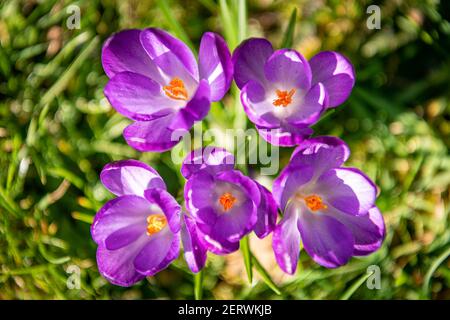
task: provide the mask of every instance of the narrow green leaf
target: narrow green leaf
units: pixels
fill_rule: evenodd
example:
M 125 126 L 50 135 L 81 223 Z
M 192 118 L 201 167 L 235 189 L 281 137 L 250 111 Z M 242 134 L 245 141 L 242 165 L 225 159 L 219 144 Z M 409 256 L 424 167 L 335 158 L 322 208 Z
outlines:
M 225 38 L 231 50 L 233 50 L 237 45 L 238 40 L 237 37 L 236 23 L 234 23 L 234 18 L 233 20 L 232 14 L 226 0 L 221 0 L 219 1 L 220 7 L 220 14 L 223 26 L 223 27 Z
M 198 273 L 194 274 L 194 292 L 195 300 L 201 300 L 203 295 L 203 278 L 204 278 L 203 274 L 203 270 L 200 270 Z
M 281 292 L 268 273 L 260 263 L 257 259 L 256 257 L 252 256 L 252 261 L 255 268 L 266 284 L 272 291 L 278 295 L 281 295 Z
M 247 235 L 246 238 L 245 236 L 241 241 L 241 250 L 243 255 L 245 268 L 247 273 L 249 283 L 251 284 L 252 282 L 253 277 L 252 262 L 252 255 L 250 249 L 249 239 Z
M 165 18 L 169 26 L 173 31 L 177 37 L 189 46 L 194 53 L 196 52 L 195 48 L 192 42 L 185 31 L 185 30 L 174 16 L 173 14 L 173 10 L 170 9 L 169 4 L 167 0 L 157 0 L 157 4 Z
M 424 298 L 429 297 L 430 291 L 429 293 L 431 279 L 434 273 L 437 269 L 450 255 L 450 245 L 441 255 L 437 257 L 431 265 L 427 272 L 425 276 L 423 285 L 422 289 L 422 293 Z
M 284 34 L 283 40 L 281 46 L 281 48 L 291 48 L 293 44 L 295 30 L 297 13 L 297 8 L 294 8 L 291 14 L 289 22 L 286 30 Z
M 91 41 L 83 50 L 64 73 L 49 89 L 44 95 L 41 99 L 41 105 L 44 106 L 52 101 L 54 97 L 58 96 L 68 85 L 69 81 L 73 79 L 77 70 L 88 60 L 90 54 L 96 49 L 98 45 L 100 40 L 98 36 L 97 36 L 91 40 Z
M 340 300 L 348 300 L 354 293 L 373 273 L 371 273 L 370 272 L 362 275 L 346 292 L 341 296 Z
M 73 212 L 72 215 L 73 218 L 80 221 L 90 224 L 92 224 L 94 219 L 95 218 L 91 215 L 85 213 L 79 212 Z
M 247 15 L 246 0 L 238 0 L 238 6 L 237 10 L 238 14 L 238 41 L 240 42 L 244 40 L 247 36 Z

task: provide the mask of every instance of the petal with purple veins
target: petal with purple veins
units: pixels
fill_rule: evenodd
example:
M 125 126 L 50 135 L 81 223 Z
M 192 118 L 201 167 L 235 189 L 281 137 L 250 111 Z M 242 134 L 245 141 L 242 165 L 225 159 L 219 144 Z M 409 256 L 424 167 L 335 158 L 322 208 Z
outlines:
M 317 213 L 312 213 L 306 209 L 306 206 L 302 206 L 301 212 L 299 216 L 298 225 L 304 249 L 311 256 L 314 261 L 327 268 L 335 268 L 346 264 L 353 255 L 354 238 L 351 231 L 343 224 L 337 220 L 331 217 Z
M 349 96 L 355 83 L 355 74 L 353 66 L 349 60 L 346 57 L 339 53 L 330 51 L 324 51 L 314 56 L 309 62 L 312 72 L 312 83 L 315 84 L 319 82 L 323 83 L 329 95 L 329 108 L 336 107 L 344 102 Z
M 273 235 L 273 242 L 272 244 L 276 260 L 281 269 L 288 274 L 294 274 L 296 270 L 300 251 L 300 233 L 297 226 L 299 211 L 298 213 L 299 208 L 292 201 L 285 210 L 283 217 L 279 223 L 275 228 Z
M 234 51 L 233 54 L 232 59 L 234 67 L 234 78 L 238 87 L 242 89 L 245 84 L 250 80 L 255 80 L 265 85 L 266 81 L 264 73 L 264 65 L 269 57 L 273 53 L 273 49 L 271 43 L 265 39 L 259 38 L 252 38 L 242 42 Z
M 137 195 L 144 196 L 144 190 L 152 188 L 160 188 L 165 189 L 165 183 L 157 172 L 151 167 L 146 164 L 139 161 L 130 159 L 131 160 L 123 160 L 107 164 L 103 169 L 100 175 L 101 182 L 108 190 L 118 196 L 127 195 Z
M 259 238 L 263 238 L 272 232 L 275 227 L 278 214 L 277 206 L 271 192 L 261 184 L 257 183 L 259 190 L 261 194 L 261 200 L 257 210 L 257 221 L 254 228 L 254 232 Z
M 355 239 L 353 255 L 367 255 L 379 249 L 385 237 L 385 226 L 383 216 L 377 207 L 369 208 L 368 214 L 363 216 L 353 216 L 334 210 L 328 213 L 333 217 L 345 225 L 352 233 Z
M 146 276 L 152 276 L 164 269 L 173 261 L 178 257 L 180 248 L 180 233 L 172 233 L 169 228 L 165 228 L 161 232 L 151 235 L 142 249 L 137 255 L 134 260 L 134 266 L 138 272 Z
M 93 223 L 91 226 L 91 233 L 94 240 L 98 245 L 103 244 L 106 239 L 114 232 L 123 228 L 140 223 L 142 223 L 145 231 L 145 219 L 152 212 L 148 202 L 145 198 L 133 195 L 125 195 L 109 201 L 101 208 L 95 216 Z
M 149 78 L 139 74 L 130 72 L 121 72 L 112 77 L 105 87 L 104 91 L 105 95 L 115 110 L 125 116 L 131 119 L 141 121 L 145 121 L 159 118 L 176 111 L 176 109 L 184 106 L 183 101 L 171 99 L 163 93 L 161 85 Z
M 192 78 L 198 81 L 199 77 L 197 63 L 195 57 L 192 52 L 188 47 L 188 46 L 178 39 L 172 36 L 168 33 L 160 29 L 154 28 L 148 28 L 141 31 L 140 40 L 142 45 L 152 60 L 165 72 L 170 74 L 178 69 L 182 68 L 188 73 L 189 73 Z
M 206 79 L 208 82 L 211 89 L 211 101 L 220 101 L 226 93 L 230 87 L 233 75 L 233 67 L 231 59 L 231 55 L 227 45 L 223 38 L 216 34 L 211 32 L 207 32 L 202 37 L 199 52 L 199 59 L 200 79 Z
M 174 113 L 160 118 L 149 121 L 136 122 L 125 128 L 123 134 L 126 141 L 129 145 L 139 151 L 144 152 L 148 151 L 157 152 L 163 152 L 171 149 L 179 142 L 188 131 L 183 129 L 176 130 L 170 129 L 174 119 Z
M 281 49 L 274 52 L 268 59 L 264 65 L 264 71 L 266 78 L 276 86 L 281 86 L 276 89 L 287 90 L 295 89 L 305 92 L 309 90 L 311 86 L 311 70 L 308 62 L 301 54 L 294 50 L 290 49 Z
M 191 271 L 195 273 L 199 272 L 204 266 L 206 262 L 207 256 L 207 249 L 201 238 L 202 236 L 199 231 L 196 225 L 194 220 L 186 215 L 184 215 L 184 222 L 183 226 L 181 230 L 181 235 L 183 246 L 185 259 Z
M 182 175 L 187 179 L 200 170 L 205 169 L 212 173 L 226 170 L 230 170 L 234 169 L 235 157 L 225 149 L 218 147 L 209 146 L 204 148 L 199 148 L 195 150 L 188 154 L 183 162 L 181 169 Z
M 324 173 L 317 181 L 314 188 L 315 193 L 321 195 L 326 203 L 341 211 L 351 215 L 366 215 L 369 209 L 375 205 L 376 194 L 377 190 L 375 185 L 364 173 L 357 169 L 353 168 L 335 168 Z
M 102 65 L 108 77 L 111 78 L 118 73 L 126 71 L 137 73 L 150 78 L 158 82 L 162 81 L 162 79 L 158 69 L 142 46 L 140 40 L 141 30 L 132 29 L 122 31 L 111 36 L 105 43 L 102 49 Z

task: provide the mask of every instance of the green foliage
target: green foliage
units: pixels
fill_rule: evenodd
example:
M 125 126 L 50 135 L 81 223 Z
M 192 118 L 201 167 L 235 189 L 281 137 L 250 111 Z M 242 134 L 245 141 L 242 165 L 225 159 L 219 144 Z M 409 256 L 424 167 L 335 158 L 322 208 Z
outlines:
M 405 0 L 381 2 L 381 30 L 369 30 L 366 26 L 366 1 L 328 1 L 319 7 L 316 1 L 201 1 L 121 1 L 105 0 L 55 1 L 3 0 L 0 7 L 0 299 L 200 298 L 273 299 L 389 299 L 450 299 L 450 231 L 449 214 L 450 154 L 450 99 L 448 94 L 450 79 L 450 24 L 446 2 Z M 232 49 L 248 36 L 265 36 L 275 44 L 295 48 L 309 58 L 320 50 L 338 50 L 347 55 L 355 65 L 357 84 L 349 100 L 314 127 L 317 134 L 341 136 L 351 146 L 352 154 L 348 165 L 360 168 L 374 180 L 379 188 L 378 204 L 387 222 L 387 237 L 381 249 L 368 257 L 352 259 L 348 265 L 337 269 L 326 269 L 317 265 L 302 251 L 299 270 L 294 277 L 281 277 L 279 268 L 266 262 L 274 259 L 269 248 L 255 247 L 252 240 L 237 273 L 232 259 L 210 255 L 205 271 L 195 277 L 189 272 L 182 257 L 166 270 L 130 288 L 114 287 L 99 275 L 95 260 L 96 247 L 90 236 L 90 224 L 95 213 L 111 196 L 99 181 L 99 172 L 106 163 L 125 158 L 134 158 L 149 163 L 158 170 L 168 183 L 168 190 L 180 199 L 184 182 L 177 166 L 170 161 L 170 154 L 140 153 L 127 146 L 120 134 L 129 121 L 112 110 L 102 92 L 107 80 L 101 66 L 101 44 L 113 33 L 126 28 L 142 28 L 156 26 L 167 29 L 196 49 L 203 31 L 210 30 L 222 33 Z M 234 86 L 222 103 L 215 103 L 203 124 L 205 128 L 215 124 L 222 130 L 234 126 L 239 128 L 252 127 L 243 114 L 238 89 Z M 81 30 L 69 30 L 66 25 L 67 5 L 78 4 L 81 9 Z M 381 268 L 381 290 L 369 290 L 365 285 L 367 267 L 374 264 Z M 81 290 L 71 290 L 67 288 L 68 267 L 77 265 L 81 271 Z M 292 149 L 281 150 L 281 164 L 287 163 Z M 242 168 L 257 177 L 258 165 Z M 250 274 L 253 267 L 252 285 L 248 284 L 243 260 Z

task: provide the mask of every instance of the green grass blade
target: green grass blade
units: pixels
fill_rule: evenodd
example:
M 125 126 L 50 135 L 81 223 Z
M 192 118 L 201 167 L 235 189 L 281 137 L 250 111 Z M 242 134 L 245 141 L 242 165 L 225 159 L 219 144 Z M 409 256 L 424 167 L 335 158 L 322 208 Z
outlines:
M 238 14 L 238 41 L 240 42 L 244 40 L 247 36 L 247 11 L 246 0 L 238 0 L 238 6 L 237 10 Z
M 284 34 L 283 40 L 281 46 L 281 48 L 291 48 L 293 44 L 295 30 L 297 13 L 297 8 L 294 8 L 291 14 L 289 22 L 286 30 Z
M 450 245 L 441 255 L 437 257 L 431 265 L 427 272 L 425 276 L 423 285 L 422 290 L 422 294 L 424 298 L 429 297 L 430 293 L 429 291 L 430 289 L 430 282 L 432 277 L 434 273 L 437 269 L 450 255 Z
M 351 287 L 341 296 L 340 300 L 348 300 L 356 291 L 373 273 L 365 273 L 367 274 L 363 274 Z
M 241 241 L 241 250 L 243 255 L 245 267 L 249 283 L 251 284 L 253 279 L 252 260 L 252 255 L 250 249 L 249 239 L 247 235 L 246 238 L 245 236 Z
M 203 270 L 202 270 L 195 274 L 194 275 L 194 292 L 195 300 L 201 300 L 203 296 L 203 280 L 204 276 L 203 274 Z
M 226 0 L 221 0 L 219 1 L 220 7 L 220 14 L 223 26 L 224 34 L 226 40 L 230 49 L 231 50 L 232 50 L 236 47 L 238 42 L 237 35 L 236 25 L 233 18 L 232 14 Z
M 272 279 L 268 273 L 256 258 L 257 257 L 252 256 L 252 261 L 255 268 L 258 272 L 258 273 L 266 284 L 272 291 L 278 295 L 282 295 L 280 290 Z
M 173 11 L 170 9 L 169 4 L 167 0 L 157 0 L 157 4 L 165 18 L 169 26 L 178 38 L 188 45 L 194 53 L 196 52 L 195 47 L 185 31 L 185 30 L 173 15 Z

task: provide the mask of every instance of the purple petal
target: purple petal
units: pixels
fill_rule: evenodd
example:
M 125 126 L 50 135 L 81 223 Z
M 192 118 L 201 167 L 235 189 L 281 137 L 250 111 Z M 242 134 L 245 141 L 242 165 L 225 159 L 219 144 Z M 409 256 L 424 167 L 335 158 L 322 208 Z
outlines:
M 276 260 L 281 269 L 288 274 L 294 274 L 296 270 L 300 251 L 300 233 L 297 226 L 298 216 L 297 208 L 291 204 L 287 208 L 279 224 L 275 228 L 273 235 L 273 248 Z
M 369 208 L 368 214 L 363 216 L 353 216 L 337 211 L 337 210 L 330 212 L 332 216 L 346 226 L 352 233 L 355 240 L 353 255 L 367 255 L 379 249 L 385 237 L 385 226 L 383 216 L 377 207 Z
M 258 183 L 257 184 L 261 194 L 261 199 L 260 204 L 257 210 L 257 221 L 254 228 L 254 232 L 259 238 L 263 238 L 272 232 L 275 227 L 278 214 L 277 206 L 275 201 L 272 195 L 272 193 L 263 186 Z
M 191 271 L 195 273 L 199 272 L 204 266 L 206 262 L 207 256 L 207 250 L 204 243 L 201 239 L 202 236 L 196 226 L 194 220 L 186 215 L 184 215 L 184 224 L 181 230 L 181 234 L 183 245 L 185 259 Z
M 125 128 L 123 134 L 126 141 L 130 146 L 142 152 L 148 151 L 159 152 L 163 152 L 171 149 L 178 143 L 187 132 L 186 130 L 172 130 L 170 127 L 174 119 L 174 114 L 170 114 L 170 115 L 149 121 L 137 122 L 134 123 Z
M 294 166 L 312 166 L 314 169 L 314 180 L 318 179 L 322 174 L 330 169 L 340 167 L 348 158 L 350 154 L 350 150 L 344 141 L 336 137 L 326 136 L 318 137 L 308 139 L 302 142 L 293 152 L 289 165 Z
M 143 225 L 143 229 L 145 232 L 146 220 L 147 216 L 152 213 L 149 207 L 149 203 L 145 198 L 133 195 L 124 195 L 109 201 L 101 208 L 95 216 L 93 223 L 91 226 L 91 231 L 92 237 L 97 244 L 101 245 L 112 234 L 116 231 L 126 227 L 140 223 Z
M 168 33 L 160 29 L 154 28 L 150 28 L 142 31 L 140 36 L 141 44 L 147 52 L 150 57 L 164 72 L 170 76 L 177 76 L 185 80 L 181 74 L 188 74 L 194 79 L 198 81 L 199 77 L 197 62 L 191 50 L 181 41 L 172 36 Z
M 151 167 L 146 164 L 139 161 L 130 159 L 131 160 L 123 160 L 107 164 L 103 169 L 100 175 L 101 182 L 108 190 L 118 196 L 125 195 L 137 195 L 144 196 L 144 190 L 152 188 L 160 188 L 165 189 L 165 183 L 157 172 Z
M 325 51 L 314 56 L 309 63 L 311 67 L 313 77 L 312 78 L 312 83 L 316 84 L 319 82 L 323 83 L 328 93 L 329 99 L 329 108 L 335 107 L 343 103 L 349 96 L 355 83 L 355 74 L 354 69 L 350 61 L 345 57 L 337 52 Z
M 173 261 L 178 257 L 180 248 L 180 237 L 179 233 L 172 233 L 167 227 L 164 230 L 149 237 L 146 244 L 134 259 L 134 266 L 137 271 L 147 276 L 152 276 L 164 269 Z
M 307 93 L 304 98 L 301 104 L 296 105 L 291 107 L 296 107 L 294 112 L 286 118 L 286 121 L 294 125 L 308 124 L 309 125 L 315 123 L 319 118 L 326 105 L 328 100 L 326 91 L 324 86 L 320 82 L 311 88 Z
M 335 219 L 331 217 L 316 213 L 312 213 L 307 210 L 303 210 L 299 216 L 298 225 L 304 249 L 311 256 L 314 261 L 323 266 L 329 268 L 333 268 L 341 266 L 347 263 L 352 256 L 353 252 L 354 240 L 352 233 L 347 227 Z
M 289 165 L 284 168 L 278 177 L 274 180 L 273 185 L 273 191 L 272 193 L 280 209 L 284 210 L 290 198 L 294 196 L 297 191 L 303 186 L 310 182 L 313 176 L 314 172 L 312 166 L 295 166 Z
M 216 34 L 211 32 L 207 32 L 202 37 L 199 52 L 199 59 L 200 79 L 206 79 L 210 85 L 211 91 L 211 101 L 220 101 L 229 89 L 233 76 L 233 65 L 231 59 L 231 55 L 227 45 L 223 38 Z
M 245 84 L 250 80 L 258 81 L 264 85 L 266 81 L 264 73 L 264 66 L 267 60 L 274 51 L 270 42 L 261 38 L 253 38 L 244 41 L 234 50 L 232 58 L 234 69 L 234 78 L 238 87 L 242 89 Z
M 317 181 L 314 190 L 318 194 L 322 195 L 326 203 L 330 204 L 335 208 L 346 213 L 353 215 L 363 215 L 367 214 L 368 210 L 374 206 L 377 192 L 376 187 L 372 181 L 363 173 L 360 170 L 352 168 L 336 168 L 325 172 Z
M 215 201 L 213 192 L 211 192 L 214 184 L 214 178 L 212 174 L 207 170 L 201 170 L 190 178 L 186 183 L 184 191 L 185 203 L 187 208 L 191 214 L 195 215 L 199 209 L 211 206 L 211 204 Z
M 228 182 L 236 185 L 242 188 L 246 193 L 249 198 L 258 206 L 261 198 L 259 190 L 257 185 L 255 181 L 254 181 L 237 170 L 227 170 L 229 171 L 224 171 L 217 174 L 217 180 Z
M 158 69 L 152 61 L 147 53 L 142 46 L 140 40 L 140 36 L 141 30 L 131 29 L 133 30 L 125 30 L 115 34 L 106 41 L 102 49 L 102 65 L 108 77 L 111 78 L 118 73 L 128 71 L 140 74 L 151 78 L 158 82 L 162 79 Z
M 276 51 L 269 57 L 264 66 L 264 72 L 267 79 L 278 86 L 280 90 L 300 89 L 305 92 L 309 90 L 311 86 L 311 77 L 312 79 L 311 70 L 308 61 L 299 53 L 294 50 L 288 49 L 282 49 Z
M 116 250 L 124 247 L 129 245 L 145 234 L 146 228 L 145 224 L 141 221 L 133 225 L 129 225 L 111 233 L 105 240 L 105 245 L 106 249 L 111 250 Z
M 311 128 L 304 126 L 299 126 L 299 127 L 288 124 L 283 124 L 281 128 L 268 129 L 261 127 L 257 127 L 258 132 L 264 140 L 273 145 L 288 147 L 296 146 L 301 143 L 310 136 L 314 132 Z
M 140 74 L 129 72 L 121 72 L 112 77 L 106 86 L 104 90 L 105 95 L 114 109 L 123 115 L 131 119 L 145 121 L 155 119 L 174 112 L 176 109 L 183 106 L 183 101 L 176 100 L 168 98 L 162 91 L 161 85 L 149 78 Z
M 132 244 L 113 251 L 107 249 L 104 245 L 100 244 L 97 250 L 96 259 L 97 259 L 98 269 L 101 275 L 113 284 L 126 287 L 131 286 L 146 277 L 138 272 L 136 270 L 133 264 L 135 258 L 145 244 L 145 235 L 138 240 L 132 243 Z
M 253 123 L 259 126 L 266 128 L 276 128 L 280 126 L 280 120 L 274 113 L 276 107 L 273 105 L 273 101 L 266 98 L 266 93 L 264 87 L 258 82 L 253 80 L 249 80 L 246 85 L 242 88 L 240 96 L 241 102 L 248 117 Z
M 226 170 L 230 170 L 234 169 L 235 157 L 224 148 L 208 146 L 209 147 L 201 148 L 197 149 L 188 154 L 183 162 L 181 169 L 182 175 L 188 180 L 192 175 L 200 170 L 205 169 L 209 170 L 212 173 Z
M 179 129 L 186 130 L 190 130 L 196 121 L 202 120 L 208 114 L 210 107 L 210 90 L 209 85 L 206 80 L 202 79 L 200 82 L 194 95 L 184 108 L 180 109 L 175 115 L 171 124 L 169 128 L 174 130 Z
M 172 232 L 177 233 L 180 229 L 180 220 L 181 208 L 180 206 L 170 193 L 163 189 L 154 188 L 156 189 L 150 189 L 145 191 L 145 198 L 151 203 L 158 205 L 164 213 L 167 219 L 170 228 Z

